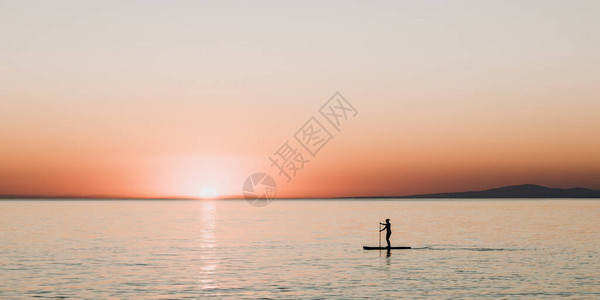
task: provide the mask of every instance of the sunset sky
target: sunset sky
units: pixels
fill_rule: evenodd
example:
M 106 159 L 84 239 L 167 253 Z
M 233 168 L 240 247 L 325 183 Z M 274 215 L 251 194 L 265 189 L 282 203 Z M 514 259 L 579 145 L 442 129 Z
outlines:
M 280 197 L 314 197 L 400 195 L 481 189 L 529 182 L 548 186 L 600 188 L 600 1 L 299 1 L 294 3 L 279 1 L 0 1 L 0 140 L 0 194 L 59 195 L 104 195 L 124 197 L 199 197 L 204 188 L 214 189 L 220 196 L 239 195 L 245 178 L 255 172 L 267 172 L 276 179 Z M 305 154 L 310 161 L 289 183 L 268 160 L 287 141 L 300 150 L 293 134 L 311 117 L 322 118 L 317 110 L 338 90 L 359 113 L 345 121 L 340 131 L 327 127 L 334 136 L 315 157 Z

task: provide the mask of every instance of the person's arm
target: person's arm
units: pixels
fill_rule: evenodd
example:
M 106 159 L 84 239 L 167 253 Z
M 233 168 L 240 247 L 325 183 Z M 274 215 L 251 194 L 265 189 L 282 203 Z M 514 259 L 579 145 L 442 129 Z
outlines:
M 380 224 L 385 225 L 380 231 L 381 232 L 387 229 L 387 224 L 380 223 Z

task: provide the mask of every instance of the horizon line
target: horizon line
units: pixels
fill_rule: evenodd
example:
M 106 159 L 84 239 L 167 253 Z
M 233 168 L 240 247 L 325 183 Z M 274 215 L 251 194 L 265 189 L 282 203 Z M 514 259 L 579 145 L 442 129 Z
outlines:
M 17 200 L 54 199 L 77 200 L 77 199 L 86 200 L 245 200 L 243 195 L 227 195 L 212 198 L 184 196 L 169 196 L 147 197 L 130 196 L 108 195 L 29 195 L 25 194 L 7 195 L 0 194 L 0 200 L 8 200 L 12 199 Z M 445 194 L 473 192 L 480 192 L 509 187 L 524 186 L 534 186 L 552 189 L 570 190 L 571 189 L 585 189 L 600 192 L 600 190 L 596 190 L 589 188 L 582 187 L 566 188 L 557 188 L 536 184 L 518 184 L 516 185 L 509 185 L 479 190 L 474 190 L 434 193 L 403 195 L 387 195 L 349 196 L 336 196 L 314 197 L 284 197 L 280 198 L 276 197 L 274 199 L 286 200 L 299 199 L 355 199 L 378 198 L 386 199 L 393 198 L 405 198 L 418 197 L 422 199 L 426 198 L 431 195 L 430 199 L 449 198 L 438 196 Z M 511 198 L 515 199 L 515 197 L 492 197 L 495 198 Z M 521 197 L 525 199 L 529 197 Z

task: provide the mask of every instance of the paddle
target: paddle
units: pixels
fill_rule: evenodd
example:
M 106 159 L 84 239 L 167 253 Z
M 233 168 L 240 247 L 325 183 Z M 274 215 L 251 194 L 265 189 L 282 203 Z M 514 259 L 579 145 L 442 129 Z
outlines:
M 379 238 L 379 246 L 381 249 L 381 224 L 382 223 L 378 222 L 379 226 L 378 224 Z

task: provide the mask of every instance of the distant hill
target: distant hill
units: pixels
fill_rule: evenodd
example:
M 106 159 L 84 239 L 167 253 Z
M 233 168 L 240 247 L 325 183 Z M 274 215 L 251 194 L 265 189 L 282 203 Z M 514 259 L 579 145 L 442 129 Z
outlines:
M 600 191 L 584 188 L 573 188 L 569 189 L 553 188 L 531 184 L 508 186 L 478 191 L 457 192 L 447 193 L 425 194 L 406 196 L 400 198 L 600 198 Z

